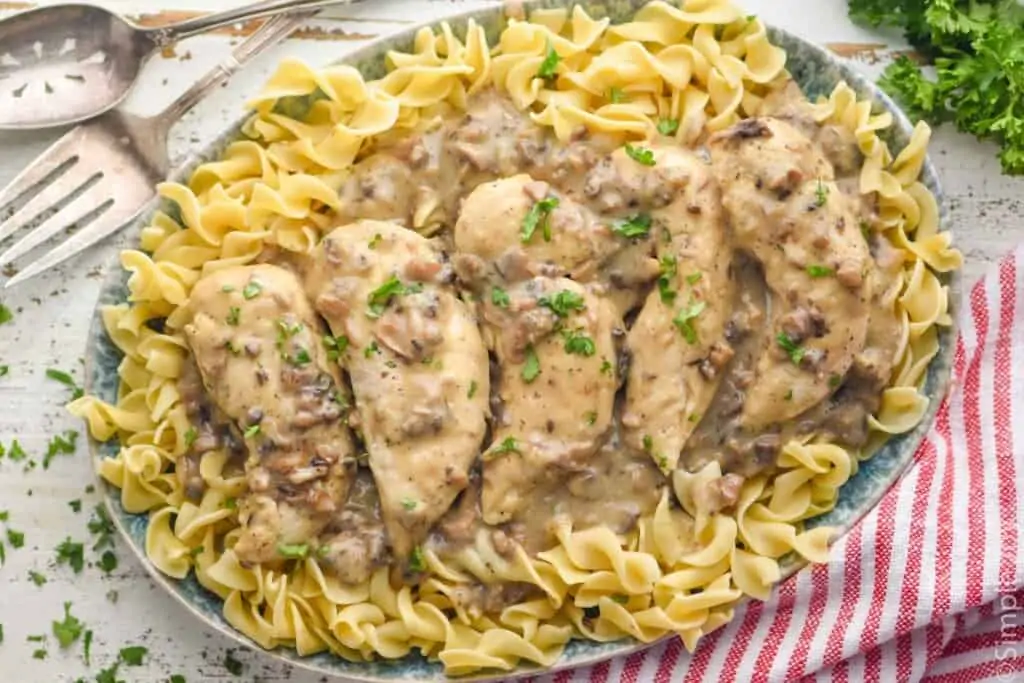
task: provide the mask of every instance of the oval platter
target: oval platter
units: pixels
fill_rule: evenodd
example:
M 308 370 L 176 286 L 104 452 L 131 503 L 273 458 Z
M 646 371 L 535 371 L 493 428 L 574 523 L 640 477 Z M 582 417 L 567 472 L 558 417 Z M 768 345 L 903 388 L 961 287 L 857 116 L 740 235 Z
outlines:
M 295 666 L 322 674 L 371 683 L 394 681 L 448 681 L 440 665 L 417 655 L 390 662 L 352 663 L 326 652 L 305 658 L 286 648 L 267 652 L 229 625 L 222 615 L 222 600 L 200 586 L 193 576 L 178 581 L 161 574 L 146 557 L 145 544 L 148 516 L 127 513 L 121 505 L 117 489 L 101 481 L 106 505 L 126 544 L 138 557 L 154 581 L 206 625 L 237 642 Z M 929 366 L 924 389 L 931 402 L 923 421 L 912 431 L 891 439 L 876 455 L 860 464 L 857 474 L 842 488 L 837 506 L 829 513 L 808 522 L 808 527 L 827 525 L 837 529 L 834 539 L 841 537 L 878 503 L 909 465 L 949 387 L 956 331 L 952 326 L 940 329 L 940 351 Z M 876 110 L 890 110 L 895 121 L 886 139 L 893 148 L 905 145 L 913 128 L 909 120 L 888 97 L 836 56 L 779 28 L 769 27 L 770 40 L 787 51 L 787 68 L 810 99 L 830 92 L 837 83 L 844 80 L 862 96 L 874 100 Z M 100 313 L 101 307 L 127 302 L 127 275 L 114 257 L 93 315 L 86 351 L 86 391 L 111 404 L 116 401 L 121 353 L 105 334 Z M 471 18 L 484 27 L 492 40 L 506 24 L 506 10 L 520 17 L 523 10 L 580 5 L 594 16 L 608 16 L 615 24 L 629 19 L 648 0 L 538 0 L 458 13 L 445 19 L 459 35 Z M 341 62 L 358 68 L 370 80 L 384 75 L 384 55 L 390 50 L 410 50 L 417 29 L 438 24 L 435 20 L 374 41 L 346 56 Z M 545 672 L 588 665 L 648 647 L 631 639 L 602 643 L 573 639 L 558 662 Z M 171 179 L 184 183 L 197 164 L 217 158 L 229 143 L 241 137 L 241 117 L 174 174 Z M 928 158 L 922 172 L 922 180 L 939 200 L 943 225 L 947 214 L 934 164 Z M 538 673 L 538 668 L 523 666 L 512 672 L 474 675 L 457 679 L 466 681 L 505 680 Z M 954 320 L 959 312 L 960 282 L 958 273 L 940 276 L 950 292 L 950 312 Z M 94 463 L 117 454 L 117 442 L 89 442 Z M 159 205 L 156 201 L 128 228 L 136 237 Z M 803 566 L 796 561 L 783 564 L 783 574 L 788 576 Z

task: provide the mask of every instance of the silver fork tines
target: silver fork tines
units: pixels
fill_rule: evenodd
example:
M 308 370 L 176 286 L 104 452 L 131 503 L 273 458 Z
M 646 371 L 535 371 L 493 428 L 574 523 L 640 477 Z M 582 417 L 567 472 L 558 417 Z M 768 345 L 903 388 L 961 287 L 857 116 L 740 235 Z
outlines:
M 219 85 L 251 58 L 284 38 L 314 13 L 302 13 L 274 17 L 235 48 L 231 55 L 159 114 L 150 118 L 142 118 L 114 110 L 71 130 L 56 142 L 0 192 L 0 210 L 27 196 L 28 200 L 0 225 L 0 242 L 38 221 L 28 232 L 0 255 L 0 267 L 5 266 L 72 227 L 77 228 L 66 240 L 7 280 L 4 287 L 10 287 L 49 269 L 114 233 L 138 215 L 157 194 L 155 185 L 168 175 L 167 134 L 171 126 L 210 90 Z

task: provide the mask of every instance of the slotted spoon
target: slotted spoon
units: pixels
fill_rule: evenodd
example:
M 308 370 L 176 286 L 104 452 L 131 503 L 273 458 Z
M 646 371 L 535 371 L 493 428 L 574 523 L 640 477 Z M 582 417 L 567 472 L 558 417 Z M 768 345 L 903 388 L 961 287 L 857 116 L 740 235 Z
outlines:
M 37 129 L 81 122 L 107 111 L 122 102 L 130 91 L 144 62 L 157 50 L 184 38 L 225 25 L 287 11 L 314 9 L 337 4 L 351 4 L 342 0 L 264 0 L 253 4 L 157 28 L 142 28 L 101 7 L 80 4 L 52 5 L 26 11 L 0 21 L 0 129 Z
M 53 238 L 71 225 L 79 228 L 52 250 L 18 272 L 4 284 L 9 288 L 60 263 L 115 232 L 139 214 L 156 195 L 156 184 L 166 178 L 170 169 L 167 141 L 171 126 L 201 99 L 257 54 L 282 40 L 313 13 L 277 15 L 237 46 L 229 57 L 196 83 L 158 115 L 145 118 L 115 110 L 74 128 L 56 142 L 0 192 L 0 210 L 25 194 L 36 193 L 0 226 L 0 243 L 31 223 L 40 222 L 0 256 L 0 265 L 6 265 Z

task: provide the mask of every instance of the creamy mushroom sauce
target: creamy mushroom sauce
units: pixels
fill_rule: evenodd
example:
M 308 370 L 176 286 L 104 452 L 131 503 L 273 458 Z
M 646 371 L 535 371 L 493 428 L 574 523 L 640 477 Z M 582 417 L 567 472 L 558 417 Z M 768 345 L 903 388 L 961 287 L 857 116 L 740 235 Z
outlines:
M 420 389 L 430 367 L 447 402 L 462 391 L 472 400 L 480 371 L 491 394 L 481 403 L 466 399 L 460 411 L 482 410 L 489 423 L 486 436 L 467 432 L 442 411 L 412 432 L 400 425 L 385 442 L 391 451 L 435 433 L 475 447 L 472 465 L 446 470 L 434 508 L 457 496 L 446 514 L 418 518 L 402 531 L 404 545 L 417 542 L 409 556 L 396 557 L 384 520 L 403 525 L 395 492 L 377 486 L 413 486 L 414 473 L 383 471 L 361 429 L 377 401 L 361 359 L 354 408 L 330 426 L 344 444 L 351 427 L 354 454 L 329 476 L 343 477 L 348 499 L 323 506 L 305 546 L 344 582 L 365 581 L 374 567 L 391 564 L 410 581 L 421 570 L 424 545 L 445 556 L 489 530 L 498 552 L 511 553 L 516 541 L 532 553 L 553 545 L 552 520 L 567 517 L 577 529 L 602 524 L 625 534 L 658 503 L 674 464 L 693 471 L 716 459 L 728 478 L 716 484 L 717 508 L 732 506 L 741 478 L 771 469 L 781 445 L 791 437 L 817 433 L 856 448 L 867 440 L 867 416 L 876 409 L 901 347 L 900 326 L 890 306 L 899 284 L 900 254 L 871 231 L 875 208 L 855 194 L 861 160 L 853 137 L 837 126 L 819 126 L 794 86 L 766 100 L 764 114 L 777 118 L 743 122 L 687 152 L 667 138 L 624 148 L 611 139 L 583 133 L 564 145 L 492 90 L 474 98 L 465 114 L 438 121 L 421 134 L 379 141 L 342 186 L 336 226 L 367 220 L 397 223 L 433 235 L 430 243 L 399 239 L 377 263 L 376 245 L 337 245 L 302 258 L 267 250 L 260 260 L 296 273 L 317 313 L 329 320 L 336 349 L 346 316 L 356 316 L 365 346 L 341 349 L 341 377 L 331 371 L 338 396 L 348 396 L 346 353 L 370 359 L 377 340 L 393 354 L 369 369 L 397 386 L 413 373 Z M 266 371 L 259 352 L 232 356 L 229 372 L 202 376 L 211 392 L 203 392 L 194 365 L 188 365 L 180 384 L 196 433 L 177 469 L 191 498 L 201 494 L 198 456 L 224 446 L 238 454 L 229 467 L 241 468 L 251 426 L 209 397 L 230 395 L 235 373 Z M 481 333 L 462 356 L 435 364 L 415 339 L 402 337 L 402 315 L 434 316 L 447 292 L 455 292 Z M 340 287 L 330 268 L 401 274 L 408 296 L 388 312 L 390 337 L 356 305 L 381 282 Z M 657 379 L 660 403 L 672 411 L 658 435 L 647 434 L 642 412 L 658 409 L 625 396 Z M 851 313 L 866 319 L 859 338 L 829 339 L 830 328 Z M 519 594 L 467 588 L 467 601 L 491 605 Z M 829 183 L 832 198 L 804 197 L 810 173 Z M 490 367 L 454 369 L 450 363 L 486 363 L 472 354 L 476 343 L 486 344 Z M 194 295 L 189 305 L 197 313 L 225 310 L 210 293 L 210 301 Z M 700 272 L 710 249 L 727 254 L 720 272 Z M 256 449 L 245 466 L 250 479 L 272 451 Z M 644 340 L 637 316 L 656 333 L 669 340 Z M 296 491 L 264 494 L 296 506 Z M 760 414 L 746 410 L 752 392 L 760 392 Z M 778 242 L 779 256 L 765 252 L 765 238 Z M 415 263 L 401 266 L 403 249 L 416 253 Z M 261 523 L 243 506 L 243 526 Z M 273 371 L 290 373 L 289 362 L 275 362 Z M 363 223 L 358 234 L 373 234 L 373 223 Z M 662 437 L 673 453 L 659 452 Z M 434 302 L 426 313 L 417 301 Z

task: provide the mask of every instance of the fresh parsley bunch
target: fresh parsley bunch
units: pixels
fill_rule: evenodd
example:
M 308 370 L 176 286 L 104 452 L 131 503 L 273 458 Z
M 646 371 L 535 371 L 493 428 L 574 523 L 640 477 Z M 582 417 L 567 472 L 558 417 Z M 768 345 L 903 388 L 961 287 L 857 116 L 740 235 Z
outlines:
M 876 26 L 890 26 L 902 29 L 908 41 L 935 69 L 935 80 L 924 75 L 919 64 L 909 57 L 902 56 L 887 68 L 880 82 L 882 88 L 899 100 L 910 114 L 934 123 L 953 122 L 960 130 L 984 139 L 991 139 L 1002 145 L 999 157 L 1006 174 L 1024 174 L 1024 8 L 1015 0 L 849 0 L 849 9 L 852 19 Z

